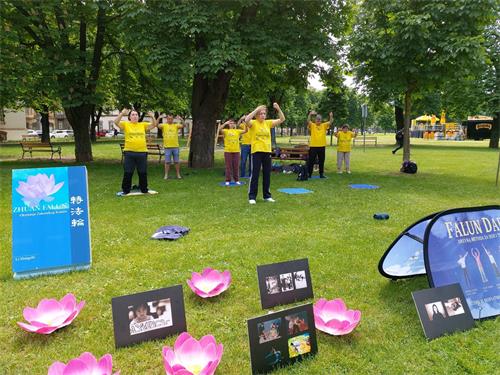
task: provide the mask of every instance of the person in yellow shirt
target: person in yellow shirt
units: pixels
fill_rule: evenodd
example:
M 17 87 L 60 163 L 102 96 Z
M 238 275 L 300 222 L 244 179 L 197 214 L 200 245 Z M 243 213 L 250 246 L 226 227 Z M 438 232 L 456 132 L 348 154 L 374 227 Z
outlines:
M 325 151 L 327 142 L 326 137 L 327 130 L 329 129 L 333 120 L 333 112 L 329 113 L 329 122 L 322 122 L 322 116 L 311 111 L 308 116 L 308 128 L 310 136 L 309 144 L 308 167 L 308 173 L 310 178 L 313 172 L 313 168 L 317 157 L 318 159 L 320 178 L 325 178 L 324 173 Z M 315 114 L 315 123 L 312 122 L 312 118 Z
M 181 123 L 173 123 L 174 118 L 172 114 L 165 115 L 160 116 L 158 120 L 162 118 L 166 118 L 166 123 L 158 124 L 158 128 L 162 130 L 164 151 L 165 153 L 164 175 L 164 179 L 167 180 L 168 178 L 170 167 L 171 164 L 175 164 L 176 174 L 177 179 L 181 179 L 182 177 L 180 173 L 179 145 L 178 136 L 178 131 L 183 128 L 183 119 L 179 116 L 175 117 L 181 121 Z
M 139 113 L 135 110 L 123 109 L 114 121 L 115 125 L 123 131 L 125 136 L 124 157 L 124 173 L 122 183 L 122 191 L 123 195 L 129 194 L 131 189 L 133 173 L 137 169 L 139 180 L 139 187 L 142 193 L 148 193 L 147 170 L 147 155 L 146 132 L 156 126 L 155 115 L 151 112 L 147 113 L 151 119 L 151 122 L 139 122 Z M 128 115 L 128 121 L 120 121 L 124 115 Z
M 266 120 L 267 113 L 267 109 L 265 105 L 261 105 L 245 117 L 245 122 L 248 126 L 251 137 L 251 172 L 249 188 L 249 204 L 256 204 L 256 199 L 258 191 L 258 182 L 261 169 L 263 174 L 263 196 L 265 201 L 270 202 L 275 202 L 271 195 L 270 188 L 270 180 L 272 163 L 271 156 L 271 129 L 285 121 L 285 117 L 277 102 L 272 105 L 278 113 L 279 118 L 272 120 Z
M 224 138 L 224 147 L 225 169 L 225 185 L 229 186 L 232 178 L 236 184 L 240 186 L 239 176 L 240 148 L 239 141 L 240 135 L 247 133 L 248 131 L 246 126 L 244 130 L 240 129 L 236 129 L 236 123 L 231 119 L 219 126 L 218 134 L 222 134 Z M 223 129 L 228 125 L 230 129 Z
M 344 124 L 341 128 L 341 130 L 334 134 L 338 138 L 337 155 L 337 173 L 342 174 L 342 164 L 345 163 L 345 169 L 348 174 L 351 174 L 350 164 L 351 140 L 356 137 L 357 133 L 350 131 L 348 125 Z
M 247 131 L 246 133 L 242 134 L 241 139 L 240 154 L 241 152 L 240 159 L 240 177 L 244 178 L 245 177 L 250 177 L 251 173 L 251 134 Z M 248 129 L 246 124 L 244 121 L 246 116 L 244 114 L 238 122 L 239 128 L 243 130 Z M 248 168 L 246 167 L 248 163 Z

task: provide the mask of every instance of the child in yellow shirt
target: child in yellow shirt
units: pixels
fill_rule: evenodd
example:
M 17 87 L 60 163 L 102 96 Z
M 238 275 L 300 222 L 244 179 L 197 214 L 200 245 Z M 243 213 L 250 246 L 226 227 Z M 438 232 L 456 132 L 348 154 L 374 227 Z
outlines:
M 351 140 L 356 137 L 357 133 L 349 130 L 349 125 L 345 124 L 341 126 L 341 130 L 334 134 L 338 138 L 337 155 L 337 173 L 342 174 L 342 164 L 345 163 L 345 169 L 348 174 L 352 173 L 351 172 L 350 167 L 350 155 L 352 146 L 351 145 Z
M 231 119 L 219 126 L 219 130 L 218 133 L 222 134 L 224 138 L 224 147 L 225 169 L 225 184 L 226 186 L 230 185 L 232 178 L 236 184 L 240 186 L 239 175 L 240 149 L 239 139 L 241 134 L 247 133 L 248 129 L 236 129 L 236 123 Z M 227 124 L 230 129 L 223 129 Z

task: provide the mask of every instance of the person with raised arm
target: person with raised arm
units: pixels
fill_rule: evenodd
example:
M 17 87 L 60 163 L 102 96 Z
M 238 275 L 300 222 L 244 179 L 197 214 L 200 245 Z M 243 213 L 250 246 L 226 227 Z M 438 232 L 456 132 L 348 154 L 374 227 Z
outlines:
M 157 126 L 153 112 L 149 112 L 148 115 L 151 119 L 151 122 L 139 122 L 139 113 L 135 110 L 123 109 L 114 121 L 115 125 L 121 129 L 124 133 L 125 139 L 125 143 L 123 151 L 124 155 L 124 163 L 123 161 L 124 173 L 122 183 L 122 191 L 123 195 L 129 194 L 131 190 L 133 173 L 137 169 L 139 180 L 139 188 L 142 193 L 148 193 L 147 168 L 147 159 L 148 153 L 146 139 L 146 132 Z M 128 116 L 128 121 L 121 121 L 123 116 Z
M 308 170 L 309 178 L 312 176 L 314 164 L 318 157 L 319 173 L 320 178 L 325 178 L 324 173 L 325 151 L 327 142 L 326 138 L 326 134 L 333 121 L 333 112 L 329 113 L 329 122 L 322 122 L 322 116 L 312 111 L 308 114 L 308 128 L 310 136 L 309 144 L 308 165 Z M 313 116 L 315 116 L 315 120 L 313 123 Z
M 240 147 L 239 142 L 240 135 L 248 132 L 246 126 L 244 130 L 236 128 L 236 124 L 232 118 L 218 127 L 218 134 L 222 134 L 224 139 L 224 148 L 225 170 L 225 185 L 228 187 L 233 179 L 236 185 L 241 185 L 239 178 Z M 229 125 L 229 130 L 224 128 Z
M 164 174 L 164 179 L 167 180 L 168 178 L 170 167 L 171 164 L 175 164 L 176 175 L 177 179 L 181 179 L 180 168 L 179 148 L 178 131 L 184 127 L 184 120 L 180 116 L 176 116 L 176 119 L 180 120 L 180 123 L 173 123 L 174 118 L 172 114 L 160 116 L 158 120 L 161 118 L 166 118 L 166 123 L 158 124 L 158 128 L 162 129 L 163 139 L 163 143 L 165 155 Z
M 266 202 L 275 202 L 271 195 L 270 188 L 270 180 L 272 163 L 271 158 L 271 129 L 285 121 L 285 117 L 277 102 L 272 105 L 278 113 L 279 118 L 272 120 L 266 120 L 267 113 L 267 109 L 265 105 L 260 105 L 245 117 L 245 122 L 248 126 L 251 137 L 251 165 L 252 169 L 250 178 L 249 191 L 249 204 L 256 204 L 256 199 L 258 191 L 258 182 L 261 169 L 263 174 L 263 197 Z

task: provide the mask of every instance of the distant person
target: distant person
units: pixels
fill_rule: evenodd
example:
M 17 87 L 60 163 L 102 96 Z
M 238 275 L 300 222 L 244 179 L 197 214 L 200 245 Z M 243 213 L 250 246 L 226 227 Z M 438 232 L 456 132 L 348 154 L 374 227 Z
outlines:
M 147 159 L 148 153 L 146 139 L 146 132 L 156 126 L 154 114 L 150 112 L 148 114 L 152 122 L 139 122 L 139 113 L 135 110 L 123 109 L 114 121 L 115 125 L 119 127 L 124 133 L 125 137 L 124 154 L 124 161 L 123 166 L 124 170 L 124 174 L 122 182 L 122 191 L 124 195 L 129 194 L 131 190 L 133 173 L 137 169 L 139 180 L 139 188 L 142 193 L 148 193 L 147 168 Z M 128 121 L 120 121 L 124 115 L 128 115 Z
M 236 129 L 236 123 L 231 119 L 219 126 L 218 133 L 223 135 L 224 141 L 225 176 L 225 185 L 229 186 L 232 180 L 238 185 L 241 185 L 239 178 L 240 149 L 239 141 L 240 135 L 248 132 L 248 129 Z M 229 129 L 225 129 L 223 128 L 229 125 Z
M 391 152 L 394 154 L 400 149 L 403 148 L 404 142 L 404 129 L 401 129 L 396 132 L 395 137 L 397 143 L 397 147 Z
M 309 144 L 308 165 L 308 171 L 309 177 L 311 177 L 316 159 L 318 157 L 319 171 L 319 178 L 325 178 L 324 173 L 325 151 L 327 142 L 326 138 L 326 134 L 332 123 L 333 119 L 333 112 L 329 113 L 329 122 L 322 122 L 322 116 L 311 111 L 308 115 L 308 128 L 310 136 Z M 315 122 L 311 121 L 313 116 L 315 116 Z
M 242 134 L 241 138 L 240 155 L 240 177 L 250 177 L 251 173 L 251 134 L 247 131 L 246 133 Z M 245 122 L 245 114 L 239 120 L 237 126 L 242 130 L 248 129 L 248 128 Z
M 346 124 L 344 124 L 339 131 L 334 134 L 338 139 L 337 154 L 337 173 L 342 174 L 342 167 L 345 163 L 345 171 L 349 174 L 351 173 L 350 166 L 350 156 L 352 147 L 351 143 L 352 139 L 356 137 L 357 133 L 349 130 L 349 126 Z
M 279 119 L 270 120 L 266 120 L 267 113 L 267 109 L 265 105 L 259 105 L 256 109 L 246 116 L 245 121 L 250 130 L 251 138 L 252 139 L 251 148 L 252 161 L 251 162 L 252 170 L 249 189 L 249 204 L 256 204 L 256 199 L 258 191 L 258 182 L 261 169 L 263 176 L 263 196 L 265 201 L 270 202 L 275 202 L 271 195 L 270 188 L 271 166 L 272 166 L 271 155 L 271 129 L 285 121 L 285 117 L 277 102 L 272 105 L 278 113 Z
M 119 132 L 118 129 L 114 128 L 113 132 L 113 136 L 116 137 L 117 136 Z
M 173 123 L 174 117 L 172 114 L 169 114 L 165 116 L 160 116 L 158 120 L 161 118 L 166 118 L 166 123 L 159 124 L 158 128 L 162 130 L 163 136 L 163 143 L 165 155 L 164 174 L 164 179 L 167 180 L 169 175 L 170 165 L 175 164 L 176 175 L 177 179 L 181 179 L 180 168 L 179 148 L 178 131 L 183 128 L 183 119 L 179 116 L 175 117 L 181 121 L 181 123 Z

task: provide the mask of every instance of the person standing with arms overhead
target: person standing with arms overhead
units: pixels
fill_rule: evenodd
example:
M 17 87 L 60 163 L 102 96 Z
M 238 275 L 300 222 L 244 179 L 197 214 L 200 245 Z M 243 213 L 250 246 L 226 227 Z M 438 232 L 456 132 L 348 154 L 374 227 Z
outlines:
M 325 178 L 324 173 L 325 150 L 327 142 L 326 137 L 327 130 L 329 129 L 333 120 L 333 112 L 329 113 L 329 122 L 321 122 L 322 116 L 311 111 L 308 116 L 308 126 L 310 137 L 309 144 L 308 167 L 308 173 L 310 178 L 312 176 L 314 164 L 317 156 L 319 163 L 319 172 L 320 178 Z M 312 122 L 312 116 L 315 115 L 315 123 Z
M 172 114 L 168 114 L 166 117 L 167 122 L 157 126 L 163 131 L 163 144 L 165 153 L 164 178 L 165 180 L 168 179 L 169 169 L 170 171 L 170 165 L 175 163 L 176 175 L 177 179 L 181 179 L 180 170 L 179 148 L 178 133 L 179 129 L 183 129 L 183 119 L 178 116 L 176 118 L 181 120 L 181 124 L 173 123 L 174 118 Z M 158 120 L 165 117 L 166 116 L 161 116 Z
M 246 133 L 242 134 L 241 139 L 241 144 L 240 148 L 241 152 L 240 165 L 240 177 L 250 177 L 251 173 L 251 134 L 247 131 Z M 245 115 L 238 120 L 239 129 L 244 130 L 248 129 L 246 124 L 244 121 L 245 119 Z M 246 167 L 248 162 L 248 168 Z
M 156 122 L 153 113 L 149 111 L 148 115 L 152 122 L 139 122 L 139 113 L 135 110 L 123 109 L 114 121 L 115 125 L 119 127 L 124 132 L 125 138 L 125 143 L 123 151 L 124 155 L 124 173 L 122 183 L 122 191 L 124 195 L 129 194 L 131 189 L 133 173 L 137 169 L 139 180 L 139 187 L 142 193 L 148 193 L 147 168 L 147 155 L 146 132 L 156 126 Z M 128 121 L 121 121 L 121 117 L 128 114 Z
M 345 161 L 345 168 L 347 173 L 349 174 L 351 173 L 350 166 L 350 155 L 352 146 L 351 145 L 351 140 L 356 137 L 357 133 L 349 130 L 349 125 L 345 124 L 341 126 L 341 130 L 334 134 L 338 138 L 337 155 L 337 173 L 342 174 L 342 165 Z
M 247 133 L 247 129 L 236 129 L 236 123 L 231 119 L 218 127 L 218 134 L 222 134 L 224 138 L 224 147 L 225 169 L 225 185 L 229 186 L 231 182 L 232 178 L 236 185 L 241 185 L 239 178 L 240 147 L 239 142 L 240 135 Z M 229 125 L 229 129 L 224 129 L 225 125 Z
M 263 196 L 265 201 L 270 202 L 274 202 L 270 190 L 270 179 L 272 163 L 271 158 L 271 129 L 285 121 L 285 117 L 278 104 L 274 102 L 273 106 L 278 113 L 279 119 L 270 120 L 266 120 L 267 113 L 267 109 L 265 105 L 261 105 L 245 117 L 245 122 L 249 128 L 251 136 L 251 166 L 252 170 L 250 178 L 249 193 L 249 204 L 256 204 L 256 199 L 258 191 L 258 183 L 260 171 L 262 168 L 263 176 Z

